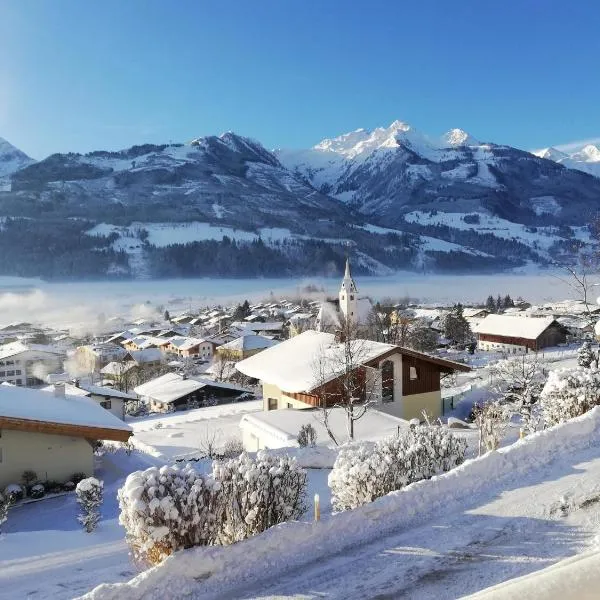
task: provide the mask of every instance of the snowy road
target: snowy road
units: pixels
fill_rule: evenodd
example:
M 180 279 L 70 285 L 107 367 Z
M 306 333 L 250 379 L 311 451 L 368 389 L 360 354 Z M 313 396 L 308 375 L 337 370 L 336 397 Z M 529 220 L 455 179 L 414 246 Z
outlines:
M 588 547 L 599 529 L 600 489 L 600 448 L 593 447 L 562 458 L 527 476 L 505 481 L 501 487 L 491 482 L 488 490 L 473 498 L 466 498 L 464 510 L 447 515 L 442 515 L 415 529 L 394 532 L 384 538 L 303 568 L 299 573 L 292 570 L 293 553 L 290 557 L 290 569 L 287 573 L 212 595 L 201 594 L 203 599 L 273 598 L 318 598 L 354 600 L 381 600 L 407 598 L 423 600 L 454 599 L 499 582 L 539 569 Z M 565 515 L 560 508 L 560 500 L 565 494 L 569 505 Z

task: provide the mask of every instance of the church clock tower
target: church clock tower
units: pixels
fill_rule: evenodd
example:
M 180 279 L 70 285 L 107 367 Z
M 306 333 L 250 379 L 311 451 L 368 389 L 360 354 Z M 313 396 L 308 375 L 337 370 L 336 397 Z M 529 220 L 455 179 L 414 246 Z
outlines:
M 358 317 L 358 294 L 356 285 L 351 275 L 349 259 L 346 260 L 345 272 L 339 293 L 339 304 L 341 315 L 348 321 L 352 321 L 356 322 Z

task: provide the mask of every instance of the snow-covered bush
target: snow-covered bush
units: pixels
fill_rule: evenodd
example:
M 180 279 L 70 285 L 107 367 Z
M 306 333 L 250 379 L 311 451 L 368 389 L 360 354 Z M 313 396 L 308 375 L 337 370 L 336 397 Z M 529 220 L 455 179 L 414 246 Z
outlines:
M 301 447 L 311 447 L 315 446 L 317 434 L 315 429 L 311 423 L 302 425 L 298 434 L 297 439 L 298 445 Z
M 26 490 L 25 490 L 24 486 L 17 484 L 9 484 L 4 491 L 4 496 L 9 498 L 14 503 L 24 499 Z
M 38 481 L 38 477 L 35 471 L 31 470 L 25 470 L 22 475 L 22 480 L 24 484 L 28 490 L 34 483 Z
M 542 410 L 545 426 L 549 427 L 585 413 L 600 403 L 600 371 L 593 368 L 578 367 L 568 368 L 551 372 L 541 395 Z
M 222 513 L 220 487 L 212 478 L 201 475 L 188 464 L 182 469 L 170 466 L 156 467 L 132 473 L 128 476 L 123 487 L 117 492 L 121 511 L 119 521 L 126 531 L 126 538 L 136 559 L 144 563 L 156 564 L 177 550 L 214 543 L 216 539 Z
M 493 401 L 485 403 L 481 406 L 474 407 L 473 412 L 476 424 L 479 430 L 479 455 L 491 451 L 496 450 L 505 436 L 510 421 L 511 411 L 510 407 L 497 401 Z
M 44 497 L 45 493 L 45 489 L 43 485 L 39 483 L 32 486 L 29 494 L 32 499 L 40 499 Z
M 0 532 L 2 524 L 6 522 L 8 517 L 8 512 L 10 508 L 14 502 L 13 498 L 9 495 L 0 493 Z
M 233 543 L 259 533 L 279 523 L 300 518 L 306 510 L 305 502 L 307 481 L 306 471 L 299 466 L 294 458 L 271 456 L 264 452 L 258 452 L 255 459 L 244 453 L 237 458 L 213 462 L 213 478 L 220 485 L 224 509 L 219 535 L 219 541 L 224 544 Z
M 71 481 L 67 481 L 62 485 L 62 489 L 67 492 L 73 491 L 76 487 L 76 485 L 75 483 Z
M 78 519 L 88 533 L 94 531 L 100 518 L 100 509 L 103 499 L 103 482 L 93 477 L 89 477 L 80 481 L 76 487 L 77 502 L 80 506 L 80 512 Z
M 595 361 L 596 357 L 592 349 L 591 341 L 585 341 L 579 349 L 577 357 L 578 361 L 578 365 L 585 368 L 590 368 Z
M 351 445 L 343 447 L 340 451 L 328 479 L 328 483 L 331 490 L 333 507 L 338 511 L 352 509 L 367 503 L 407 484 L 407 480 L 400 480 L 402 470 L 395 464 L 400 451 L 399 447 L 402 443 L 402 438 L 398 437 L 382 441 L 374 447 L 368 444 Z
M 365 444 L 341 448 L 328 480 L 332 495 L 332 504 L 337 511 L 355 508 L 419 480 L 429 478 L 436 474 L 449 470 L 463 461 L 467 445 L 465 440 L 454 435 L 447 429 L 437 426 L 417 426 L 401 435 L 382 440 L 373 446 Z
M 239 456 L 244 450 L 242 441 L 238 438 L 228 438 L 225 442 L 220 453 L 223 458 L 235 458 Z

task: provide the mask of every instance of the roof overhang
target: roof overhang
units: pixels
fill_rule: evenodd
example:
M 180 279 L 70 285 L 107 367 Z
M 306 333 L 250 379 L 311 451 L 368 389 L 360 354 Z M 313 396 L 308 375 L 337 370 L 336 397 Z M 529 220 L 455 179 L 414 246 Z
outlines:
M 126 430 L 59 423 L 9 417 L 0 417 L 0 429 L 15 430 L 21 431 L 78 437 L 95 440 L 108 440 L 126 442 L 132 434 L 132 431 Z

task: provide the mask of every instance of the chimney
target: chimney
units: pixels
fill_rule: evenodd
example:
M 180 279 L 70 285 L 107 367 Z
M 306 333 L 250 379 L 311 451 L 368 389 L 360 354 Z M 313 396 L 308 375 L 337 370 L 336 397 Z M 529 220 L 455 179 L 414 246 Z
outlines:
M 65 384 L 61 382 L 59 382 L 54 384 L 54 396 L 58 398 L 65 398 Z

